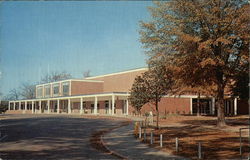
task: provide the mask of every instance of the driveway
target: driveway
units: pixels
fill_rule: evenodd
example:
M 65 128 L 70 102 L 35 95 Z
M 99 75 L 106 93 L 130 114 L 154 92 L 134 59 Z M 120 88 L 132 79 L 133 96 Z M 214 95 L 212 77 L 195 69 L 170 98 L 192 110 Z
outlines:
M 0 120 L 0 130 L 3 132 L 1 133 L 9 136 L 0 143 L 0 158 L 5 159 L 116 159 L 116 158 L 95 149 L 91 146 L 89 139 L 92 133 L 105 128 L 111 128 L 120 124 L 122 122 L 118 120 L 114 120 L 95 118 L 86 118 L 74 116 L 60 115 L 11 115 L 4 119 Z

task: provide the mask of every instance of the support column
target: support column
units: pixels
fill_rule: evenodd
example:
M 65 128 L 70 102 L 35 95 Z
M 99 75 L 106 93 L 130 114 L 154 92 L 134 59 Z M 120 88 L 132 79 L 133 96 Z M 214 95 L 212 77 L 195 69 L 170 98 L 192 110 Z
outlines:
M 32 115 L 34 112 L 34 101 L 32 101 L 32 107 L 31 105 L 32 111 Z
M 10 110 L 11 107 L 10 106 L 11 104 L 9 100 L 8 106 L 8 110 Z
M 71 112 L 71 102 L 69 98 L 68 100 L 68 114 L 72 113 Z
M 190 113 L 192 116 L 193 112 L 193 102 L 192 104 L 193 100 L 194 99 L 190 98 Z
M 115 97 L 116 96 L 112 95 L 112 104 L 111 108 L 112 106 L 111 110 L 111 114 L 114 115 L 115 103 Z
M 19 101 L 19 110 L 21 110 L 21 101 Z
M 111 114 L 111 100 L 109 100 L 108 107 L 108 113 Z
M 57 103 L 57 114 L 59 114 L 60 106 L 60 102 L 58 98 Z
M 129 109 L 128 98 L 126 101 L 126 115 L 129 115 Z
M 97 114 L 97 96 L 95 96 L 94 107 L 94 114 Z
M 24 113 L 26 113 L 27 109 L 27 101 L 25 101 L 25 105 L 24 108 L 25 106 Z
M 48 112 L 46 113 L 50 114 L 50 100 L 47 100 Z
M 81 96 L 80 101 L 80 114 L 83 114 L 83 98 Z
M 16 105 L 14 101 L 13 103 L 13 110 L 15 110 L 15 105 Z
M 212 98 L 212 113 L 214 116 L 215 112 L 215 98 Z
M 42 108 L 41 106 L 41 104 L 42 106 L 41 101 L 39 101 L 39 113 L 42 113 L 41 107 Z
M 237 115 L 237 98 L 235 98 L 234 101 L 234 115 Z

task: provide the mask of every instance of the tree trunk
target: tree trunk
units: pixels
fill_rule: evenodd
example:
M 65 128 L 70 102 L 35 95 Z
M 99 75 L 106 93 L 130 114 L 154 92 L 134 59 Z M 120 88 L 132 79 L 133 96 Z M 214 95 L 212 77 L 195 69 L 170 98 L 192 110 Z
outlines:
M 200 93 L 198 93 L 197 104 L 197 116 L 201 116 L 200 102 Z
M 222 127 L 226 125 L 225 118 L 225 114 L 224 99 L 224 89 L 223 85 L 218 85 L 218 90 L 217 95 L 216 99 L 217 97 L 216 105 L 218 110 L 217 111 L 217 125 L 218 127 Z
M 155 104 L 156 104 L 157 120 L 157 129 L 159 129 L 159 113 L 158 106 L 158 102 L 157 100 Z

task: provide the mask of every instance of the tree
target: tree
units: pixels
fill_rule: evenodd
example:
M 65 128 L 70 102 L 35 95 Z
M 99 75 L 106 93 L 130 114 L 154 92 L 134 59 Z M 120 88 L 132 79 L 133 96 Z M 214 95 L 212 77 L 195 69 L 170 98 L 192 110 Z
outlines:
M 56 82 L 57 81 L 64 80 L 72 78 L 72 75 L 71 74 L 66 72 L 66 71 L 59 72 L 55 71 L 57 72 L 53 72 L 49 74 L 46 74 L 45 76 L 41 78 L 41 82 L 44 83 Z
M 144 78 L 143 80 L 142 76 L 137 76 L 134 81 L 134 82 L 130 91 L 129 101 L 131 105 L 135 108 L 136 114 L 140 114 L 141 109 L 143 105 L 149 102 L 148 99 L 148 97 L 146 93 L 146 88 Z
M 86 78 L 91 76 L 90 73 L 92 71 L 88 70 L 86 71 L 84 71 L 83 74 L 83 78 Z
M 4 99 L 9 100 L 18 100 L 19 98 L 20 93 L 17 89 L 13 88 L 15 89 L 11 89 Z
M 31 99 L 35 98 L 36 94 L 35 95 L 36 90 L 36 86 L 32 84 L 30 84 L 26 82 L 27 83 L 23 83 L 20 88 L 20 95 L 25 99 Z
M 236 79 L 240 78 L 236 75 L 249 64 L 249 9 L 249 5 L 247 0 L 239 0 L 235 1 L 225 0 L 194 0 L 190 1 L 176 0 L 171 0 L 167 2 L 155 2 L 156 6 L 150 8 L 153 19 L 152 21 L 147 23 L 141 21 L 141 41 L 148 50 L 147 52 L 151 59 L 168 54 L 170 54 L 173 58 L 173 64 L 178 70 L 177 75 L 177 80 L 181 79 L 184 83 L 187 80 L 195 82 L 203 82 L 194 87 L 205 86 L 211 86 L 215 87 L 214 93 L 216 100 L 216 104 L 218 111 L 217 126 L 225 126 L 224 103 L 224 92 L 234 78 Z M 250 71 L 247 66 L 246 70 Z

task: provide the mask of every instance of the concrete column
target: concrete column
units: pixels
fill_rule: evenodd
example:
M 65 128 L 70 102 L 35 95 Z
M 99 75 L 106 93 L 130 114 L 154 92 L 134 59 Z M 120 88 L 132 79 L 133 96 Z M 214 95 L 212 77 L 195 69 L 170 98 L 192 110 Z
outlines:
M 42 113 L 42 109 L 41 111 L 42 105 L 41 107 L 42 104 L 40 100 L 39 103 L 39 113 Z
M 57 103 L 57 114 L 59 114 L 60 106 L 60 102 L 58 98 Z
M 13 110 L 15 110 L 15 102 L 13 102 Z
M 97 103 L 98 99 L 97 101 L 97 96 L 95 96 L 94 107 L 94 114 L 97 114 Z
M 108 113 L 111 114 L 111 100 L 109 100 L 108 107 Z
M 19 101 L 19 110 L 21 110 L 21 101 Z
M 192 116 L 193 112 L 193 105 L 192 100 L 194 99 L 190 98 L 190 113 Z
M 234 101 L 234 115 L 237 115 L 237 98 L 235 98 Z
M 215 112 L 215 98 L 212 98 L 212 113 L 214 116 Z
M 48 115 L 50 112 L 50 100 L 47 101 L 48 111 Z
M 81 96 L 80 101 L 80 114 L 83 114 L 83 98 Z
M 126 115 L 129 115 L 129 109 L 128 98 L 126 101 Z
M 34 101 L 32 101 L 32 107 L 31 105 L 32 111 L 32 115 L 34 112 Z
M 25 109 L 24 114 L 26 112 L 27 108 L 27 101 L 25 101 L 25 107 L 24 111 Z
M 115 97 L 116 96 L 112 95 L 112 104 L 111 108 L 112 106 L 111 111 L 112 111 L 111 114 L 114 115 L 115 103 Z
M 9 100 L 8 106 L 8 110 L 10 110 L 10 106 L 11 104 Z
M 68 100 L 68 114 L 72 113 L 71 112 L 71 102 L 69 98 Z

